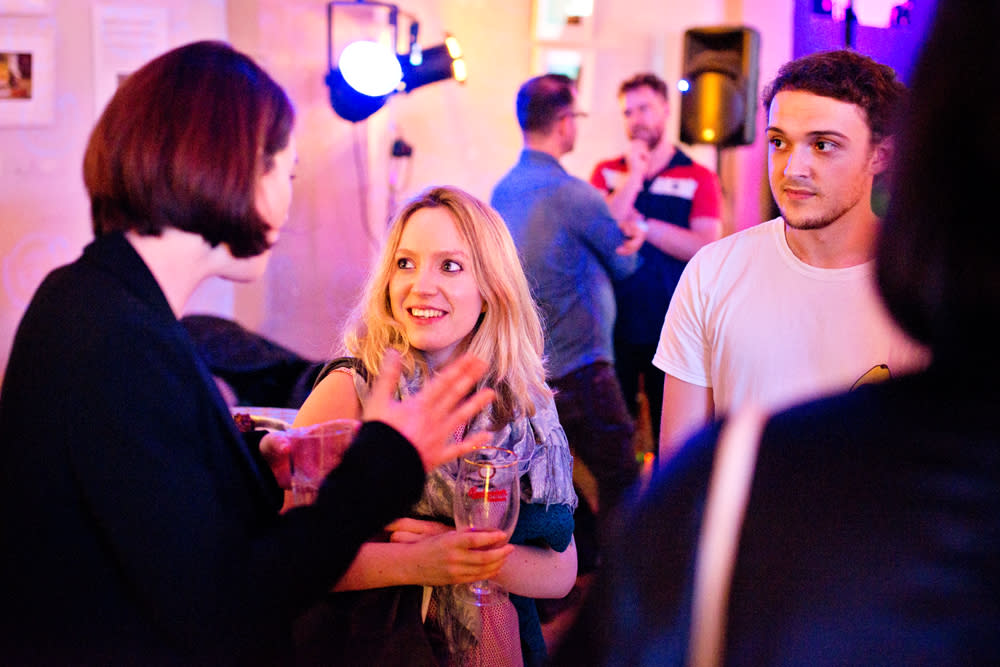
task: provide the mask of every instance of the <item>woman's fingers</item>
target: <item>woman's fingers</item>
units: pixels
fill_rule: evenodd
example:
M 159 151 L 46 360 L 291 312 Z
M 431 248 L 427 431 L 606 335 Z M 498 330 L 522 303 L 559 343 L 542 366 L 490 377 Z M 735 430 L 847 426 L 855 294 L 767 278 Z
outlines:
M 271 469 L 279 486 L 285 490 L 291 487 L 291 474 L 289 464 L 290 443 L 288 438 L 279 432 L 269 432 L 260 440 L 259 449 L 262 456 Z
M 364 412 L 365 419 L 383 421 L 397 430 L 412 443 L 420 455 L 427 471 L 446 461 L 454 459 L 485 441 L 481 436 L 469 438 L 458 444 L 451 442 L 452 434 L 486 407 L 495 396 L 491 389 L 482 389 L 470 394 L 487 369 L 487 363 L 471 355 L 464 355 L 450 364 L 429 380 L 419 392 L 400 401 L 392 397 L 400 375 L 400 361 L 397 351 L 387 351 Z

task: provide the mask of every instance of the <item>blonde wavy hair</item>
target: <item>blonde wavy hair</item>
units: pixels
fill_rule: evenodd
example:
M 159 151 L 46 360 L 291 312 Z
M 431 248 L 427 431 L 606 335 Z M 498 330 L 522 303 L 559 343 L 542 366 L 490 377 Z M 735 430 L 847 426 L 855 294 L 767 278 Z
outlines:
M 404 378 L 410 379 L 417 372 L 428 373 L 423 356 L 407 341 L 403 327 L 392 317 L 388 283 L 396 269 L 394 259 L 405 226 L 414 213 L 425 208 L 442 208 L 448 211 L 459 233 L 471 249 L 474 276 L 485 306 L 465 350 L 490 363 L 481 384 L 497 391 L 491 412 L 492 422 L 498 427 L 518 417 L 535 415 L 535 406 L 551 398 L 551 391 L 545 383 L 542 324 L 512 238 L 504 221 L 496 211 L 475 197 L 457 188 L 440 186 L 427 189 L 405 204 L 390 224 L 386 241 L 360 301 L 354 310 L 345 331 L 344 344 L 347 353 L 359 359 L 365 367 L 370 381 L 376 374 L 386 350 L 393 347 L 402 354 Z

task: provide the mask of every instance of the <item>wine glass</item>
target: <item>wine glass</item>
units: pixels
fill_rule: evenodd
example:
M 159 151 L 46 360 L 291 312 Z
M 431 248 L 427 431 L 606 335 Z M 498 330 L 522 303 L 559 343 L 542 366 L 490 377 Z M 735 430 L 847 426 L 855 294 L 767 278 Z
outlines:
M 517 522 L 520 500 L 520 474 L 518 457 L 512 450 L 494 446 L 483 446 L 475 449 L 460 459 L 454 493 L 454 516 L 456 528 L 472 530 L 502 530 L 510 537 Z M 481 607 L 499 604 L 507 599 L 507 592 L 498 584 L 485 579 L 460 587 L 458 594 L 461 599 Z

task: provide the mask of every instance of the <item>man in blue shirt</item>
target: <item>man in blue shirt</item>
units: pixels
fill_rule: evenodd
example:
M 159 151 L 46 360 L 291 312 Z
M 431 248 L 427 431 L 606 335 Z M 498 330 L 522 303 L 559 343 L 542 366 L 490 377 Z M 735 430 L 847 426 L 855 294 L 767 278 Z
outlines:
M 575 456 L 585 464 L 598 482 L 598 520 L 603 519 L 638 476 L 632 438 L 634 427 L 615 373 L 612 337 L 616 308 L 612 281 L 624 279 L 636 271 L 640 261 L 636 252 L 644 240 L 644 233 L 634 222 L 615 222 L 600 192 L 586 182 L 567 173 L 558 160 L 572 149 L 577 135 L 574 81 L 563 75 L 548 74 L 527 80 L 519 90 L 516 105 L 518 120 L 523 132 L 524 148 L 518 162 L 496 186 L 490 202 L 507 221 L 543 317 L 546 333 L 545 351 L 559 416 Z

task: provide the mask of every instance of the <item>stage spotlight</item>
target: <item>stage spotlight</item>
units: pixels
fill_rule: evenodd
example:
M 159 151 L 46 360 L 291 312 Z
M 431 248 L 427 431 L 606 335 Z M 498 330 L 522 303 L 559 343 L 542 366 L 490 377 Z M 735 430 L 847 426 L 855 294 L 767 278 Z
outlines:
M 390 95 L 370 96 L 356 90 L 347 83 L 340 69 L 331 69 L 327 74 L 325 80 L 330 92 L 330 102 L 333 109 L 340 117 L 351 122 L 358 122 L 367 118 L 382 108 Z
M 393 93 L 411 91 L 426 84 L 452 78 L 463 83 L 468 75 L 458 40 L 451 36 L 447 37 L 444 44 L 425 49 L 416 44 L 419 25 L 414 17 L 403 12 L 410 22 L 407 53 L 399 53 L 399 9 L 396 5 L 376 0 L 335 0 L 327 4 L 328 56 L 328 72 L 325 79 L 330 91 L 331 106 L 339 116 L 352 122 L 364 120 L 379 110 Z M 337 6 L 353 10 L 361 9 L 373 16 L 379 14 L 386 17 L 385 24 L 374 28 L 391 29 L 390 46 L 384 38 L 382 42 L 364 39 L 350 42 L 334 62 L 334 10 Z
M 388 95 L 396 90 L 403 76 L 403 72 L 395 51 L 383 44 L 363 40 L 350 43 L 342 52 L 338 62 L 343 78 L 353 89 L 367 96 L 376 97 Z
M 400 57 L 403 66 L 402 91 L 409 92 L 423 85 L 449 79 L 454 79 L 460 83 L 465 81 L 467 77 L 467 70 L 460 45 L 457 39 L 452 36 L 448 36 L 443 44 L 426 49 L 412 50 L 408 57 Z

